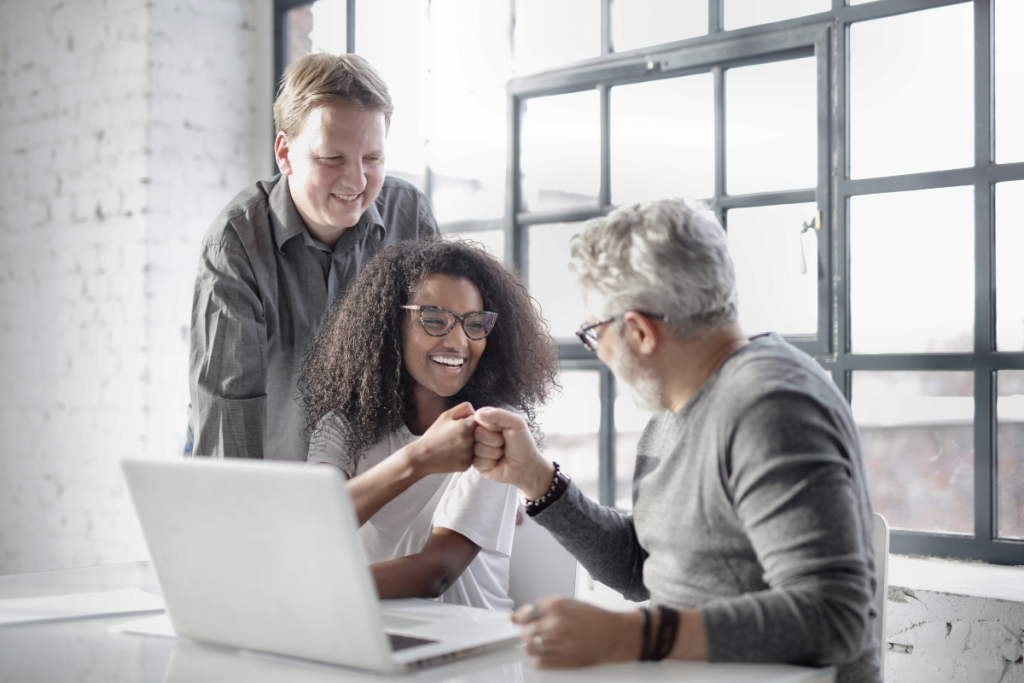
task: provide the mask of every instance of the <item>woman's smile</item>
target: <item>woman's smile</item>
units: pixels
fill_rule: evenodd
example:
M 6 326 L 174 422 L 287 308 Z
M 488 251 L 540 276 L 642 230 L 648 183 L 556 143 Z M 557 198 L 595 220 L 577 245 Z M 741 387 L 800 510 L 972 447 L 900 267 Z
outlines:
M 430 357 L 434 362 L 448 370 L 461 371 L 466 361 L 466 358 L 460 356 L 440 355 L 434 355 Z

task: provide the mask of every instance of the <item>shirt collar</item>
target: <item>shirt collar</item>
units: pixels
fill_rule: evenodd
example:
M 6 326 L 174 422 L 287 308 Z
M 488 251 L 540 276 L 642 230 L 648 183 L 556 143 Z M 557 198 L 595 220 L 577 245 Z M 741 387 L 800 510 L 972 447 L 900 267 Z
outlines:
M 279 252 L 283 253 L 284 244 L 291 239 L 304 234 L 312 238 L 295 206 L 290 193 L 288 183 L 288 177 L 279 174 L 277 182 L 270 194 L 270 206 L 272 217 L 271 221 L 275 239 Z M 375 201 L 362 215 L 356 225 L 352 229 L 362 226 L 366 229 L 377 225 L 375 232 L 382 242 L 386 228 L 377 208 Z

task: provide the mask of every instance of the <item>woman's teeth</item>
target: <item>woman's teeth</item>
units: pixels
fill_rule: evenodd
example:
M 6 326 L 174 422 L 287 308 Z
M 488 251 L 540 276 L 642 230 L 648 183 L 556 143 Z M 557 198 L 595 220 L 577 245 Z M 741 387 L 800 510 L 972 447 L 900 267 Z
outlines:
M 431 358 L 436 363 L 449 367 L 454 367 L 452 368 L 460 367 L 464 364 L 465 360 L 464 358 L 445 357 L 437 356 Z

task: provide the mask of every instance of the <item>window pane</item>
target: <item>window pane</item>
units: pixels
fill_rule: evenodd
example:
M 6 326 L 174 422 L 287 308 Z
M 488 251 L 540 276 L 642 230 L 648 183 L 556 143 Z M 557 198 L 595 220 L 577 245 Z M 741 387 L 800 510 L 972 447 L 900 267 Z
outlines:
M 530 73 L 568 63 L 599 56 L 601 52 L 601 4 L 599 0 L 515 0 L 514 69 L 521 74 Z
M 1024 180 L 997 184 L 995 210 L 996 238 L 995 258 L 996 276 L 996 334 L 997 348 L 1001 351 L 1024 351 L 1024 270 L 1021 266 L 1021 257 L 1024 253 Z
M 815 61 L 812 57 L 730 69 L 725 78 L 726 116 L 727 189 L 730 194 L 739 194 L 815 187 L 817 183 L 817 107 Z
M 426 124 L 427 156 L 432 172 L 432 206 L 438 222 L 496 218 L 504 215 L 506 168 L 506 103 L 505 84 L 510 75 L 510 51 L 505 13 L 492 11 L 495 4 L 468 0 L 432 0 L 430 6 L 435 62 L 431 74 L 436 89 L 430 116 Z
M 429 46 L 427 0 L 395 0 L 385 3 L 368 0 L 357 0 L 356 45 L 358 53 L 369 61 L 386 82 L 394 104 L 394 111 L 388 133 L 386 152 L 387 174 L 413 182 L 421 189 L 425 189 L 424 174 L 426 165 L 424 123 L 422 113 L 425 109 L 424 86 L 428 68 Z
M 569 270 L 569 239 L 581 231 L 582 223 L 563 223 L 559 224 L 535 225 L 527 228 L 528 248 L 528 287 L 531 294 L 540 304 L 542 316 L 551 324 L 551 334 L 556 337 L 575 339 L 574 333 L 586 318 L 585 306 L 575 277 Z
M 998 423 L 997 430 L 998 526 L 998 536 L 1004 538 L 1024 538 L 1024 371 L 1004 371 L 997 372 L 997 385 L 998 395 L 996 408 Z
M 617 396 L 614 409 L 616 434 L 616 507 L 627 510 L 632 509 L 632 484 L 635 467 L 637 446 L 644 429 L 651 418 L 653 413 L 638 408 L 630 393 L 630 388 L 623 382 L 616 379 L 616 388 Z
M 855 353 L 898 353 L 969 352 L 973 350 L 974 287 L 974 207 L 972 186 L 853 197 L 850 201 L 850 297 L 852 348 Z
M 289 65 L 302 55 L 314 51 L 310 36 L 313 29 L 313 22 L 312 5 L 303 5 L 287 11 L 285 20 L 286 42 L 285 48 L 286 52 L 286 63 Z
M 713 79 L 709 73 L 691 76 L 616 87 L 611 90 L 611 180 L 612 204 L 622 204 L 672 197 L 706 198 L 714 195 L 714 122 Z
M 526 100 L 524 107 L 521 141 L 521 175 L 523 210 L 532 211 L 580 206 L 596 206 L 599 187 L 600 146 L 599 125 L 599 95 L 596 89 L 564 95 Z
M 614 0 L 612 4 L 612 25 L 614 50 L 620 52 L 686 39 L 707 34 L 708 22 L 708 0 Z
M 1024 31 L 1024 4 L 1019 0 L 998 0 L 995 4 L 995 142 L 997 163 L 1003 163 L 1024 161 L 1024 128 L 1019 124 L 1024 118 L 1024 43 L 1020 38 Z
M 796 335 L 815 335 L 818 328 L 818 283 L 819 275 L 817 231 L 812 228 L 804 229 L 804 222 L 813 223 L 818 206 L 813 203 L 730 210 L 727 215 L 729 249 L 735 264 L 741 328 L 749 335 L 768 331 Z
M 347 4 L 345 0 L 319 0 L 312 5 L 312 30 L 310 34 L 311 47 L 309 51 L 314 53 L 322 51 L 334 54 L 343 54 L 347 52 Z
M 974 158 L 973 139 L 973 3 L 956 5 L 852 24 L 850 31 L 850 168 L 852 178 L 876 177 L 972 166 Z
M 974 534 L 973 494 L 974 457 L 973 452 L 973 374 L 969 372 L 853 372 L 852 407 L 861 435 L 869 486 L 874 510 L 884 515 L 894 528 Z
M 455 232 L 444 233 L 446 237 L 463 239 L 472 241 L 477 243 L 484 247 L 489 253 L 500 259 L 504 260 L 505 242 L 505 235 L 503 230 L 479 230 L 475 231 Z
M 599 500 L 599 459 L 598 436 L 600 417 L 600 373 L 596 371 L 563 370 L 560 375 L 561 393 L 546 405 L 540 415 L 540 424 L 545 444 L 544 456 L 559 463 L 561 467 L 572 479 L 584 494 L 595 500 Z
M 827 11 L 831 10 L 831 0 L 773 0 L 769 2 L 762 0 L 725 0 L 724 29 L 730 30 L 798 17 Z
M 504 87 L 484 91 L 464 93 L 438 92 L 439 107 L 435 117 L 434 133 L 427 144 L 427 154 L 432 173 L 432 206 L 436 219 L 440 222 L 501 218 L 505 211 L 506 153 L 506 99 Z

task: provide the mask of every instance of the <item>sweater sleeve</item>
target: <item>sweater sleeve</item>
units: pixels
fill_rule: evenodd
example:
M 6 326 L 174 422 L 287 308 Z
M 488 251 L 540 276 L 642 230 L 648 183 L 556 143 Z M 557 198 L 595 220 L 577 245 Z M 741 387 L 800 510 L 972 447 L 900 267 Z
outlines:
M 629 600 L 640 601 L 648 599 L 650 595 L 643 582 L 642 571 L 647 554 L 639 544 L 632 517 L 601 505 L 586 497 L 574 483 L 570 482 L 569 487 L 560 498 L 535 517 L 536 521 L 545 528 L 584 566 L 593 578 L 618 591 Z
M 869 632 L 869 611 L 874 585 L 863 512 L 852 478 L 851 450 L 858 448 L 854 436 L 837 427 L 828 410 L 809 397 L 794 393 L 776 393 L 763 396 L 740 416 L 733 429 L 730 445 L 721 463 L 721 475 L 731 497 L 738 518 L 763 569 L 767 589 L 711 602 L 701 607 L 711 661 L 779 661 L 815 664 L 842 664 L 861 655 Z

